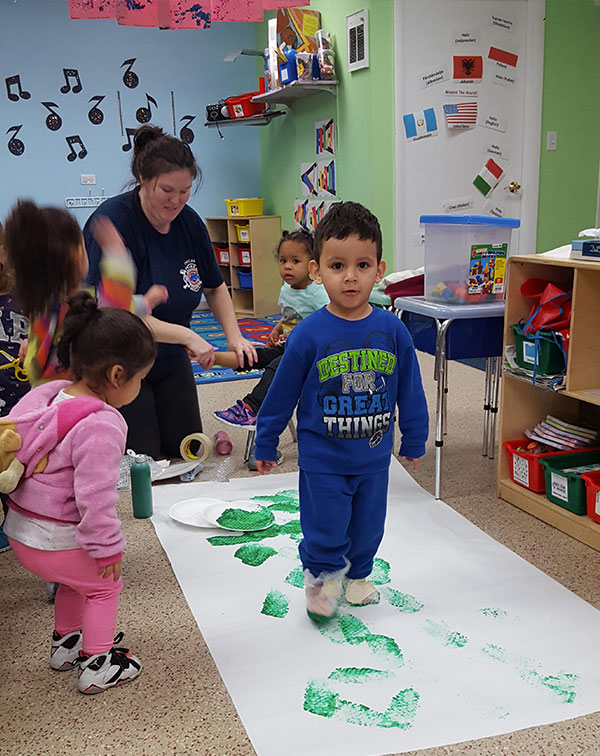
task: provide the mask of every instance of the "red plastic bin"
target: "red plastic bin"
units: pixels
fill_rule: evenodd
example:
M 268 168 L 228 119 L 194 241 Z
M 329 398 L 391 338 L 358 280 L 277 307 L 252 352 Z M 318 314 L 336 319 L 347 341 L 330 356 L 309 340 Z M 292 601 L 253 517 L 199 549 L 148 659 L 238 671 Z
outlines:
M 262 93 L 258 91 L 254 91 L 225 99 L 231 117 L 236 118 L 247 117 L 258 114 L 266 109 L 265 103 L 257 103 L 251 102 L 251 98 Z
M 215 245 L 215 250 L 217 257 L 219 265 L 228 265 L 230 261 L 229 250 L 229 246 L 219 246 Z
M 238 256 L 239 264 L 247 266 L 251 265 L 251 247 L 243 247 L 239 246 L 237 252 L 238 250 Z
M 540 459 L 574 453 L 578 451 L 591 451 L 596 450 L 600 447 L 587 447 L 583 449 L 574 449 L 563 451 L 557 450 L 545 453 L 517 452 L 517 448 L 531 443 L 531 439 L 526 438 L 517 440 L 504 442 L 504 447 L 509 456 L 511 478 L 514 482 L 527 488 L 537 493 L 545 493 L 545 478 L 543 469 L 539 463 Z
M 580 475 L 586 486 L 586 496 L 587 516 L 596 522 L 600 523 L 600 470 L 585 472 Z

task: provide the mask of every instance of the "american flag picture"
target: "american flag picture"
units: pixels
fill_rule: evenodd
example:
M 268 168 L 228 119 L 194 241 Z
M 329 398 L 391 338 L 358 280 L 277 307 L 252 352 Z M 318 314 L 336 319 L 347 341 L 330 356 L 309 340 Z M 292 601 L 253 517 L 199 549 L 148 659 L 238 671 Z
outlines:
M 444 113 L 447 125 L 450 128 L 468 127 L 476 124 L 477 118 L 477 102 L 462 102 L 458 103 L 448 104 L 443 106 Z

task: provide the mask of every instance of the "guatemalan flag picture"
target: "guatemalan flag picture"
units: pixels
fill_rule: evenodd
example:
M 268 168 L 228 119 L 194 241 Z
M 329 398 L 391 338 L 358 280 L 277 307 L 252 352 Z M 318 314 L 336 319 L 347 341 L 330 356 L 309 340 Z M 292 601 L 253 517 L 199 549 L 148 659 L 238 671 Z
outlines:
M 437 135 L 438 130 L 437 121 L 434 108 L 427 108 L 425 110 L 404 115 L 403 119 L 406 137 L 409 140 L 413 141 Z

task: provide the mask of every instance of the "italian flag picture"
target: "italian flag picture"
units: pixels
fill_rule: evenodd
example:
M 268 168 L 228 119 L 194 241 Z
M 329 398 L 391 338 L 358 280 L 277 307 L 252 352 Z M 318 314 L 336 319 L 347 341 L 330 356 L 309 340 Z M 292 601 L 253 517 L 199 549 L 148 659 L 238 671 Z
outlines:
M 500 165 L 490 158 L 485 164 L 485 165 L 473 181 L 474 186 L 486 197 L 495 187 L 503 176 L 504 171 Z

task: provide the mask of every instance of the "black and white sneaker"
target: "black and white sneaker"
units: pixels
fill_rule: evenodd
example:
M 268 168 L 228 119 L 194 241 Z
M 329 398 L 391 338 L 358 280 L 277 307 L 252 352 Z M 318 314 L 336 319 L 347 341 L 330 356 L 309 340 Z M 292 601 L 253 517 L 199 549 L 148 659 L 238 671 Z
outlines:
M 100 693 L 112 687 L 118 686 L 134 680 L 142 671 L 142 663 L 138 658 L 130 654 L 128 649 L 113 646 L 110 650 L 104 653 L 80 657 L 78 683 L 78 689 L 81 693 L 89 695 Z M 122 640 L 123 634 L 119 633 L 115 638 L 116 644 Z
M 80 659 L 80 653 L 82 646 L 82 634 L 81 630 L 77 630 L 62 636 L 53 631 L 52 637 L 50 663 L 51 668 L 58 671 L 68 671 L 78 666 Z

